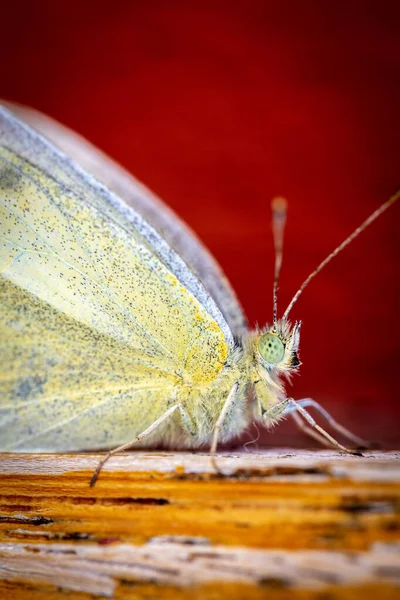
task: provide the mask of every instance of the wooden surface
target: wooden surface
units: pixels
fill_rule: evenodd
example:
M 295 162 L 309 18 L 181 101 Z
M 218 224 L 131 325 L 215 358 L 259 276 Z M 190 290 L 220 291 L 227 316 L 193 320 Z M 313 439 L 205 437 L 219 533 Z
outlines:
M 217 599 L 224 598 L 312 599 L 319 600 L 373 598 L 385 600 L 400 598 L 400 472 L 399 453 L 368 452 L 362 457 L 344 456 L 328 451 L 270 451 L 221 455 L 218 463 L 225 476 L 218 476 L 210 470 L 207 454 L 135 452 L 119 455 L 109 462 L 94 489 L 87 485 L 100 455 L 28 455 L 4 454 L 0 456 L 0 598 L 40 600 L 83 599 L 99 597 L 135 599 L 168 598 Z

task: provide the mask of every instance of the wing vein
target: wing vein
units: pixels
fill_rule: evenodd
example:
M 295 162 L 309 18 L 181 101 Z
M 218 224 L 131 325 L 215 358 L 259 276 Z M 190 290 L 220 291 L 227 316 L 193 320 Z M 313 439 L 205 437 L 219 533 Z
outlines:
M 74 421 L 78 417 L 80 417 L 94 410 L 96 410 L 100 407 L 106 405 L 116 398 L 114 396 L 103 401 L 98 403 L 93 406 L 83 409 L 77 412 L 69 418 L 55 423 L 41 431 L 34 434 L 21 439 L 19 439 L 17 443 L 7 447 L 5 450 L 11 450 L 17 448 L 23 444 L 28 441 L 29 442 L 53 430 L 66 425 Z M 149 390 L 152 389 L 165 389 L 165 386 L 155 386 L 152 388 L 147 387 L 143 389 Z M 141 388 L 137 388 L 138 390 Z
M 48 250 L 53 257 L 72 269 L 85 279 L 91 281 L 96 286 L 106 293 L 107 297 L 118 306 L 123 314 L 128 317 L 141 329 L 143 333 L 159 346 L 163 350 L 172 357 L 172 352 L 161 343 L 152 333 L 147 330 L 133 314 L 110 294 L 109 290 L 102 284 L 83 272 L 78 268 L 65 259 L 61 257 L 51 249 L 47 243 L 39 237 L 37 233 L 19 216 L 3 202 L 0 202 L 4 209 L 6 210 L 27 229 L 33 233 Z M 39 250 L 38 255 L 42 254 Z
M 74 393 L 68 393 L 68 400 L 73 400 L 74 398 L 91 396 L 97 393 L 122 392 L 127 392 L 135 390 L 154 389 L 162 389 L 166 387 L 165 385 L 156 386 L 153 384 L 145 385 L 141 384 L 137 385 L 120 386 L 99 388 L 88 391 L 78 391 Z M 45 396 L 23 403 L 11 403 L 4 405 L 0 405 L 0 413 L 3 411 L 15 409 L 16 407 L 20 408 L 24 408 L 40 404 L 52 402 L 63 395 L 61 394 L 50 396 Z M 0 427 L 11 420 L 12 420 L 13 416 L 7 421 L 0 421 Z

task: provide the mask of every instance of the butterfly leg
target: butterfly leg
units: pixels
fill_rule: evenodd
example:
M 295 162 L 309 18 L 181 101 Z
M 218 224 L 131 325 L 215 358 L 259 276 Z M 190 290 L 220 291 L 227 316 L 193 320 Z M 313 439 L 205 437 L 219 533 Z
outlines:
M 351 450 L 340 444 L 340 443 L 321 427 L 319 426 L 313 418 L 303 406 L 292 398 L 288 398 L 288 405 L 283 414 L 285 415 L 292 414 L 295 420 L 295 421 L 302 430 L 316 439 L 321 443 L 323 437 L 323 445 L 333 447 L 347 453 L 357 455 L 361 455 L 360 451 Z M 300 420 L 296 414 L 297 420 L 294 416 L 296 413 L 300 413 L 309 426 L 304 423 L 300 424 Z
M 371 443 L 365 440 L 354 434 L 335 420 L 330 414 L 327 410 L 314 400 L 310 398 L 307 398 L 296 401 L 298 405 L 302 406 L 304 408 L 311 407 L 318 411 L 327 421 L 331 427 L 354 444 L 357 448 L 362 449 L 370 447 Z M 296 413 L 292 413 L 293 417 L 297 416 Z
M 227 397 L 225 401 L 222 409 L 215 425 L 213 432 L 211 444 L 210 449 L 210 464 L 212 469 L 219 473 L 221 472 L 217 464 L 215 453 L 217 448 L 219 434 L 223 424 L 229 411 L 233 408 L 235 401 L 237 397 L 237 392 L 239 385 L 238 383 L 235 383 Z
M 90 481 L 90 487 L 94 486 L 101 470 L 106 462 L 114 455 L 130 448 L 137 443 L 144 439 L 153 432 L 156 428 L 170 417 L 176 410 L 180 411 L 184 425 L 187 427 L 190 422 L 189 418 L 184 408 L 181 404 L 176 404 L 171 407 L 155 421 L 144 431 L 134 439 L 110 451 L 99 463 Z M 195 435 L 190 427 L 189 432 L 193 435 Z
M 323 446 L 330 448 L 332 448 L 332 444 L 326 438 L 321 435 L 311 427 L 307 425 L 297 412 L 292 412 L 290 415 L 293 419 L 299 429 L 307 435 L 313 438 Z

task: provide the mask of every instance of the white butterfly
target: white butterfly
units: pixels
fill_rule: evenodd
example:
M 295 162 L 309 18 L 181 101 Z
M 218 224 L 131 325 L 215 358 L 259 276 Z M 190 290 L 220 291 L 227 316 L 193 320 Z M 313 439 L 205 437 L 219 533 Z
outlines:
M 165 205 L 111 160 L 69 130 L 30 109 L 13 106 L 13 112 L 1 107 L 0 111 L 0 451 L 58 451 L 113 448 L 99 466 L 92 483 L 108 456 L 143 440 L 147 446 L 162 445 L 173 448 L 193 448 L 209 444 L 214 457 L 218 441 L 228 442 L 254 421 L 270 426 L 289 413 L 305 431 L 323 443 L 348 451 L 317 424 L 306 409 L 312 406 L 355 445 L 366 444 L 334 421 L 324 409 L 311 399 L 297 401 L 286 397 L 283 381 L 299 368 L 300 323 L 291 324 L 288 319 L 290 309 L 312 277 L 399 197 L 399 192 L 379 208 L 314 271 L 301 287 L 280 320 L 277 316 L 276 294 L 282 256 L 282 240 L 286 213 L 284 200 L 276 200 L 273 207 L 276 254 L 274 321 L 260 330 L 250 331 L 237 298 L 217 263 L 195 236 Z

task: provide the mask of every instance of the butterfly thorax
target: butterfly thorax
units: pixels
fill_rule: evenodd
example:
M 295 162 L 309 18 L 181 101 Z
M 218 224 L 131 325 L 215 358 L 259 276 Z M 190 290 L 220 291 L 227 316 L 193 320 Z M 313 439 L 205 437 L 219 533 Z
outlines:
M 279 420 L 280 414 L 275 408 L 286 396 L 282 379 L 290 377 L 300 364 L 297 355 L 299 339 L 299 324 L 292 326 L 286 322 L 279 322 L 275 330 L 270 326 L 246 332 L 229 353 L 222 369 L 211 385 L 201 387 L 188 384 L 180 387 L 177 400 L 181 401 L 191 415 L 196 433 L 195 438 L 185 437 L 185 446 L 202 445 L 210 442 L 215 424 L 232 389 L 236 388 L 235 399 L 226 417 L 220 435 L 220 442 L 226 442 L 239 435 L 255 420 L 266 426 L 271 426 Z

